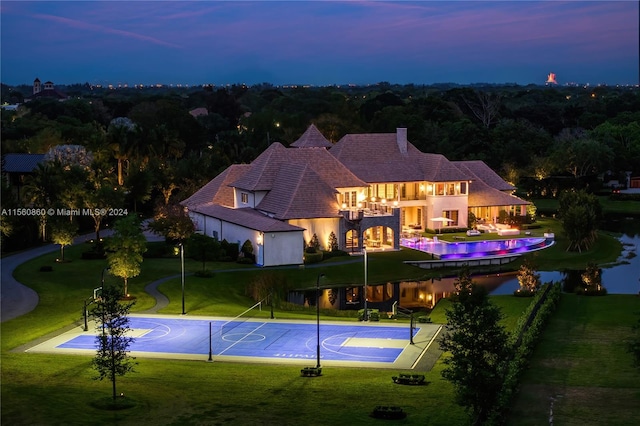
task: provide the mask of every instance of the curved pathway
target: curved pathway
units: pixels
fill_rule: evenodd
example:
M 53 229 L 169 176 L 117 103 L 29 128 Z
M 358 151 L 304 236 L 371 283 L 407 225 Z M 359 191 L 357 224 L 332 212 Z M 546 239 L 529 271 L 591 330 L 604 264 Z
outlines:
M 13 276 L 16 267 L 39 256 L 59 250 L 59 245 L 50 244 L 32 249 L 0 258 L 0 322 L 4 322 L 28 313 L 35 309 L 39 301 L 39 296 L 34 290 L 18 282 Z M 180 274 L 162 278 L 148 284 L 144 290 L 157 300 L 155 306 L 143 312 L 146 313 L 155 313 L 169 304 L 168 298 L 157 289 L 159 285 L 171 279 L 179 278 Z M 74 245 L 86 242 L 96 234 L 92 233 L 77 237 L 74 241 Z M 162 241 L 164 238 L 146 231 L 145 235 L 148 241 Z M 336 262 L 332 265 L 359 262 L 359 259 L 350 259 L 340 262 Z M 291 266 L 275 267 L 270 269 L 298 268 L 298 265 Z M 229 269 L 215 272 L 242 271 L 247 269 Z M 316 264 L 305 266 L 308 268 L 319 267 L 324 265 Z M 100 234 L 105 236 L 109 234 L 110 230 L 103 230 Z
M 15 269 L 21 264 L 45 254 L 60 250 L 59 245 L 52 244 L 48 244 L 43 246 L 30 249 L 17 253 L 4 256 L 0 259 L 0 322 L 4 322 L 20 316 L 32 311 L 37 305 L 39 301 L 39 296 L 34 290 L 18 282 L 13 276 Z M 90 233 L 75 238 L 73 243 L 74 245 L 83 243 L 95 237 L 95 233 Z M 106 231 L 102 230 L 100 235 L 105 236 L 109 234 L 109 230 Z

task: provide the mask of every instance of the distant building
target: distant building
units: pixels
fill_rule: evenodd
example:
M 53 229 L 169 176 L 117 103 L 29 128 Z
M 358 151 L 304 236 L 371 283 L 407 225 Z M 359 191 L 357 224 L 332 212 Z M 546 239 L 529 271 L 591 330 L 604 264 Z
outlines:
M 32 175 L 44 159 L 45 154 L 8 153 L 2 157 L 2 172 L 6 177 L 8 185 L 15 191 L 18 198 L 20 201 L 22 194 L 22 188 L 25 182 L 25 176 Z
M 69 97 L 67 95 L 55 89 L 54 82 L 48 81 L 42 84 L 39 78 L 35 78 L 33 85 L 33 94 L 29 100 L 40 98 L 49 98 L 61 100 L 65 100 Z
M 206 116 L 208 115 L 208 111 L 207 108 L 203 107 L 199 107 L 189 111 L 189 115 L 190 114 L 195 118 L 199 117 L 200 116 Z
M 550 73 L 547 78 L 546 85 L 551 85 L 549 84 L 555 85 L 559 84 L 557 82 L 555 73 Z

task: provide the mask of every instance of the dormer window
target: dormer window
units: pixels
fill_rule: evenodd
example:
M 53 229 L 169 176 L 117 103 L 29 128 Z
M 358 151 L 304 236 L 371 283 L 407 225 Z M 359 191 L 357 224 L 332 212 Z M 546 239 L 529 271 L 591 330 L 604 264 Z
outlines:
M 248 193 L 241 192 L 241 202 L 244 204 L 248 204 L 249 200 Z

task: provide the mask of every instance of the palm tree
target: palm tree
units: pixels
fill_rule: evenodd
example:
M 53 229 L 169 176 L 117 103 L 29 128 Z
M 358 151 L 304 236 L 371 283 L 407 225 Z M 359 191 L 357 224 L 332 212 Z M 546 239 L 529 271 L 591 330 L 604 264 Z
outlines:
M 124 165 L 129 161 L 135 150 L 135 144 L 134 131 L 137 127 L 129 118 L 123 117 L 119 117 L 112 120 L 109 126 L 107 134 L 107 142 L 113 153 L 114 157 L 117 161 L 117 179 L 119 187 L 124 185 Z

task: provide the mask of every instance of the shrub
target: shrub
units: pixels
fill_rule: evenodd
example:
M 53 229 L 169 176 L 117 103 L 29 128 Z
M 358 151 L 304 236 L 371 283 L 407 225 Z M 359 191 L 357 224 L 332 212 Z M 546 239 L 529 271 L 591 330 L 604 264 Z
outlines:
M 175 256 L 174 246 L 163 242 L 147 242 L 147 251 L 143 255 L 143 257 L 148 258 L 164 258 L 171 257 Z
M 226 255 L 232 259 L 231 261 L 235 261 L 238 257 L 240 251 L 239 249 L 239 245 L 236 243 L 230 243 L 225 239 L 220 242 L 221 248 L 224 254 L 222 255 L 223 259 Z
M 304 256 L 304 263 L 307 264 L 320 263 L 323 259 L 323 252 L 314 252 L 310 253 L 306 252 Z
M 249 257 L 238 257 L 237 262 L 237 263 L 242 264 L 254 264 L 254 259 L 253 259 Z

